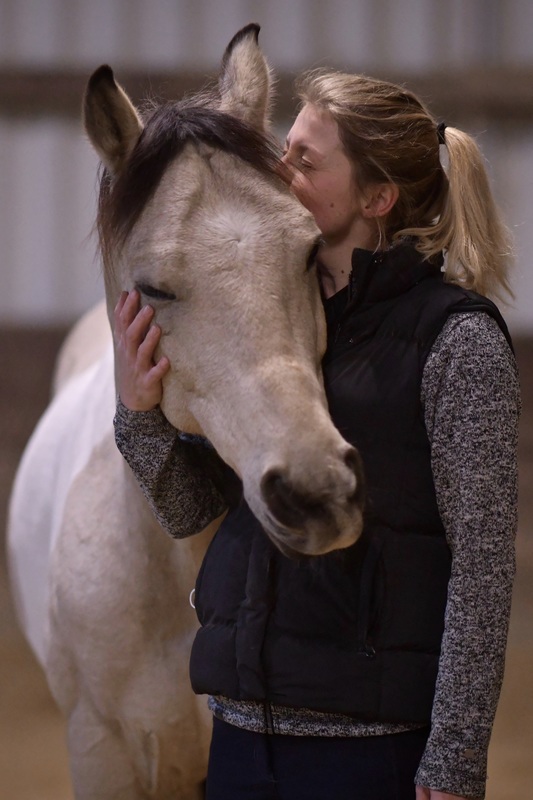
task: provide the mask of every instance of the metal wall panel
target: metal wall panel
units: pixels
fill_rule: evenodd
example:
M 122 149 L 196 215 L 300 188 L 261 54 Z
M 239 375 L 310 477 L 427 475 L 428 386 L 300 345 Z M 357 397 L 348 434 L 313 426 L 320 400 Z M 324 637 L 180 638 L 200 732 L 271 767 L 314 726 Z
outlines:
M 110 62 L 120 74 L 120 68 L 194 70 L 213 75 L 226 43 L 240 26 L 254 20 L 262 25 L 261 43 L 274 68 L 295 73 L 304 67 L 325 64 L 350 70 L 411 75 L 466 66 L 533 64 L 533 4 L 527 0 L 339 0 L 89 0 L 0 0 L 0 69 L 27 67 L 91 70 L 101 62 Z M 72 320 L 102 293 L 94 239 L 87 240 L 94 216 L 96 161 L 77 124 L 68 119 L 0 116 L 0 233 L 3 281 L 0 297 L 0 322 L 56 323 Z M 519 257 L 531 252 L 531 214 L 525 193 L 525 176 L 533 177 L 533 148 L 531 130 L 511 130 L 491 119 L 488 145 L 490 159 L 497 169 L 496 184 L 511 225 L 515 228 Z M 511 315 L 515 328 L 532 328 L 533 283 L 527 270 L 517 270 L 518 307 Z M 487 120 L 479 120 L 478 131 L 488 128 Z
M 0 225 L 2 288 L 0 295 L 0 319 L 2 323 L 50 324 L 70 321 L 81 313 L 102 295 L 100 269 L 95 256 L 95 241 L 91 234 L 95 212 L 97 160 L 82 134 L 79 124 L 67 120 L 42 118 L 31 123 L 18 119 L 0 119 Z
M 250 21 L 257 21 L 263 25 L 262 43 L 278 68 L 299 68 L 325 59 L 342 62 L 353 68 L 368 68 L 392 64 L 395 69 L 429 69 L 454 64 L 531 61 L 533 57 L 530 33 L 533 22 L 533 4 L 526 0 L 397 0 L 233 0 L 66 0 L 2 0 L 0 4 L 0 64 L 65 65 L 91 67 L 103 60 L 111 60 L 116 64 L 138 66 L 140 62 L 152 68 L 169 66 L 211 68 L 217 63 L 221 48 L 238 28 Z

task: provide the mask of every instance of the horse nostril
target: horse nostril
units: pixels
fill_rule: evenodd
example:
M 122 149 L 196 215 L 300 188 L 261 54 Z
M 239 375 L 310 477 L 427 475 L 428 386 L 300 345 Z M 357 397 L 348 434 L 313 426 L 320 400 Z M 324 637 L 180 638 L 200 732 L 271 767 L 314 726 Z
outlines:
M 349 499 L 354 503 L 363 505 L 366 495 L 365 484 L 365 480 L 362 460 L 358 452 L 355 448 L 350 448 L 345 455 L 345 462 L 349 469 L 354 473 L 356 480 L 356 488 Z
M 266 504 L 273 515 L 283 525 L 290 528 L 302 528 L 309 517 L 315 518 L 324 512 L 321 504 L 295 489 L 281 470 L 271 469 L 266 472 L 261 481 L 261 491 Z
M 311 520 L 325 524 L 330 524 L 333 518 L 332 497 L 331 490 L 324 489 L 322 493 L 311 494 L 295 487 L 284 470 L 277 468 L 272 468 L 265 473 L 261 481 L 261 493 L 268 508 L 277 521 L 288 528 L 301 529 Z M 345 498 L 347 502 L 356 506 L 363 506 L 365 491 L 365 483 L 361 459 L 356 449 L 350 448 L 344 456 L 345 463 L 355 476 L 355 488 L 351 495 Z
M 290 527 L 295 527 L 300 520 L 300 515 L 293 506 L 290 486 L 280 470 L 275 469 L 271 469 L 266 472 L 261 481 L 261 491 L 264 499 L 269 509 L 277 520 Z

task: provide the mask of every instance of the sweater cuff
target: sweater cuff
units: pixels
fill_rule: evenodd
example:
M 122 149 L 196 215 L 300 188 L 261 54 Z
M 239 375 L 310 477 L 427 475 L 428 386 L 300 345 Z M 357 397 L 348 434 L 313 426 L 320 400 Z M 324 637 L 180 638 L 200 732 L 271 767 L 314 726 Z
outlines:
M 488 746 L 491 732 L 486 733 L 477 731 L 449 731 L 433 727 L 416 776 L 416 784 L 438 791 L 459 795 L 474 800 L 482 800 L 485 796 Z
M 122 427 L 132 430 L 141 430 L 145 435 L 155 434 L 161 431 L 161 429 L 170 425 L 159 406 L 147 411 L 135 411 L 128 408 L 123 404 L 119 396 L 117 396 L 116 409 L 114 421 L 115 428 L 118 423 Z

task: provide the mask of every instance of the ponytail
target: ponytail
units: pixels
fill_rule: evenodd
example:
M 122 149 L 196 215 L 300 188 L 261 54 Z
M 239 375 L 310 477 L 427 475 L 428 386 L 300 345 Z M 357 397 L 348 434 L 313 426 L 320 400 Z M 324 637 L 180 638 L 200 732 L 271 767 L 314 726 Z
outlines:
M 399 231 L 396 235 L 415 235 L 419 241 L 418 248 L 428 257 L 442 250 L 446 253 L 446 279 L 482 294 L 502 298 L 506 295 L 513 297 L 508 275 L 512 260 L 512 246 L 510 233 L 501 218 L 493 197 L 485 164 L 479 148 L 473 138 L 457 128 L 447 127 L 441 132 L 448 154 L 447 178 L 440 200 L 440 212 L 435 223 L 426 228 Z

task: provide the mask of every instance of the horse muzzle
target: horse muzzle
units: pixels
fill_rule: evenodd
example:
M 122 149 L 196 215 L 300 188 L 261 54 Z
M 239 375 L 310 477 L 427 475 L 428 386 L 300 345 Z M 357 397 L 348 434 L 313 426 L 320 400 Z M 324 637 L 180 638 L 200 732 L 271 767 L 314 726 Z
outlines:
M 261 496 L 267 510 L 267 520 L 262 520 L 265 530 L 275 545 L 286 555 L 304 554 L 309 555 L 321 555 L 334 550 L 348 547 L 355 543 L 361 534 L 363 525 L 363 511 L 365 496 L 364 476 L 360 458 L 355 448 L 349 448 L 344 455 L 343 463 L 338 470 L 338 479 L 332 481 L 332 476 L 328 474 L 328 486 L 316 486 L 316 481 L 311 481 L 312 488 L 292 480 L 287 470 L 272 467 L 266 471 L 260 483 Z

